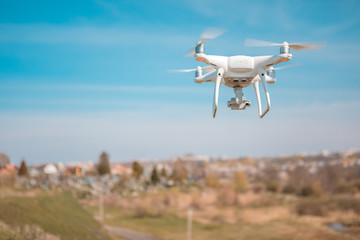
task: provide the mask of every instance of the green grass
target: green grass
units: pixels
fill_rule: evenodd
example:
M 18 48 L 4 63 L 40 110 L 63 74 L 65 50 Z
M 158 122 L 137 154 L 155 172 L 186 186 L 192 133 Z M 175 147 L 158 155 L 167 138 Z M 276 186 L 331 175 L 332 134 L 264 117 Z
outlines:
M 344 239 L 343 237 L 329 230 L 312 226 L 311 225 L 288 219 L 278 221 L 272 221 L 260 224 L 255 224 L 240 222 L 233 224 L 204 224 L 197 222 L 193 222 L 193 231 L 192 240 L 216 240 L 220 239 L 225 240 L 245 239 L 250 240 L 260 239 L 269 240 L 280 240 L 293 239 L 297 240 L 318 239 L 329 239 L 331 240 Z M 161 217 L 135 217 L 130 215 L 128 209 L 113 207 L 105 209 L 105 224 L 133 230 L 137 230 L 146 233 L 168 240 L 181 240 L 186 239 L 186 220 L 180 218 L 173 214 L 169 213 L 165 214 Z M 97 214 L 97 207 L 88 207 L 87 209 L 94 214 Z
M 59 237 L 63 240 L 93 240 L 91 239 L 109 240 L 110 238 L 101 227 L 99 223 L 93 219 L 92 215 L 87 212 L 69 193 L 44 194 L 46 193 L 33 197 L 12 197 L 0 199 L 0 220 L 10 226 L 36 225 L 40 226 L 43 230 Z

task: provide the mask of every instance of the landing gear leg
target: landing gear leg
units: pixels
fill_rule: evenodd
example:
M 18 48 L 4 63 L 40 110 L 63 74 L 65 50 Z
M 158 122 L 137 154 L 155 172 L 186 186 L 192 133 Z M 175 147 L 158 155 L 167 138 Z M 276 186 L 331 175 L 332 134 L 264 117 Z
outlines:
M 262 83 L 266 98 L 267 106 L 267 107 L 262 113 L 261 101 L 259 87 L 259 81 L 257 81 L 254 83 L 253 84 L 257 100 L 258 106 L 258 110 L 260 118 L 262 118 L 270 109 L 270 96 L 268 91 L 266 87 L 266 85 L 265 72 L 262 70 L 260 70 L 258 74 L 259 74 Z

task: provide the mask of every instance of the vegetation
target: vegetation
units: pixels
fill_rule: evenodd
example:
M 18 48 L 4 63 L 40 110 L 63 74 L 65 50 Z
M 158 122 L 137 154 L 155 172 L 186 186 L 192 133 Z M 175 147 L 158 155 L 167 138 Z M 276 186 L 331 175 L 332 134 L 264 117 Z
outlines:
M 158 172 L 155 166 L 154 166 L 152 170 L 151 177 L 151 182 L 152 184 L 156 184 L 159 183 L 160 179 L 158 175 Z
M 247 179 L 245 175 L 242 171 L 236 171 L 234 175 L 235 181 L 235 187 L 236 191 L 240 192 L 244 192 L 246 189 L 248 184 Z
M 1 222 L 0 225 L 0 240 L 34 240 L 32 239 L 41 240 L 60 240 L 60 238 L 51 234 L 47 233 L 38 226 L 34 225 L 27 225 L 19 227 L 12 227 L 5 224 Z
M 107 235 L 101 228 L 100 224 L 94 220 L 90 214 L 82 208 L 74 198 L 68 193 L 47 194 L 43 193 L 33 197 L 9 197 L 0 199 L 0 221 L 1 221 L 10 226 L 15 227 L 38 226 L 44 231 L 65 240 L 77 239 L 96 240 L 106 240 L 110 239 Z M 0 236 L 2 235 L 0 231 Z
M 5 167 L 6 165 L 10 163 L 10 159 L 9 156 L 4 153 L 1 153 L 0 151 L 0 169 Z
M 326 216 L 332 212 L 336 211 L 343 212 L 351 211 L 355 213 L 360 215 L 360 199 L 351 198 L 351 197 L 338 196 L 338 197 L 329 198 L 331 199 L 325 198 L 305 199 L 299 202 L 295 207 L 295 212 L 299 215 L 324 216 Z
M 301 240 L 319 239 L 334 240 L 345 239 L 335 233 L 322 228 L 314 226 L 310 223 L 306 223 L 289 219 L 282 219 L 282 220 L 254 223 L 243 221 L 232 223 L 203 222 L 193 221 L 192 230 L 192 240 L 223 239 L 258 239 L 271 240 L 275 239 L 282 240 L 288 239 Z M 113 226 L 118 226 L 122 228 L 135 230 L 147 233 L 151 235 L 156 236 L 162 239 L 173 240 L 181 240 L 186 239 L 186 229 L 187 225 L 186 216 L 180 217 L 173 213 L 168 213 L 158 216 L 152 214 L 139 216 L 135 213 L 135 209 L 131 210 L 117 207 L 109 207 L 105 209 L 105 224 Z M 86 208 L 95 214 L 98 208 L 93 207 Z M 200 213 L 195 210 L 194 217 Z M 106 217 L 107 215 L 112 217 Z
M 97 166 L 97 170 L 99 175 L 101 175 L 110 174 L 111 172 L 110 168 L 109 157 L 107 153 L 106 152 L 102 152 L 100 156 L 98 165 Z
M 134 163 L 133 161 L 132 168 L 132 173 L 134 177 L 138 180 L 139 180 L 142 175 L 144 170 L 143 169 L 143 168 L 139 162 L 135 161 Z
M 212 188 L 216 188 L 220 187 L 220 181 L 218 177 L 213 173 L 208 173 L 210 174 L 207 174 L 205 178 L 205 182 L 206 186 Z
M 173 168 L 173 172 L 171 177 L 177 185 L 179 185 L 183 184 L 186 179 L 187 175 L 187 171 L 183 162 L 179 157 L 175 163 Z
M 161 173 L 161 177 L 165 179 L 169 176 L 168 175 L 167 172 L 165 168 L 162 168 Z
M 223 161 L 194 161 L 191 155 L 187 161 L 179 158 L 174 162 L 154 163 L 145 161 L 142 166 L 139 162 L 132 162 L 132 175 L 128 164 L 118 168 L 116 177 L 95 177 L 96 171 L 101 175 L 110 174 L 109 157 L 104 151 L 100 156 L 97 168 L 83 175 L 69 177 L 65 174 L 56 177 L 44 175 L 28 178 L 16 178 L 14 169 L 12 173 L 16 181 L 14 186 L 31 188 L 35 187 L 54 190 L 71 189 L 83 205 L 94 215 L 98 215 L 99 201 L 93 186 L 104 185 L 105 224 L 142 231 L 164 239 L 176 240 L 185 238 L 187 213 L 189 205 L 193 208 L 193 240 L 213 239 L 359 239 L 360 235 L 360 165 L 358 161 L 360 154 L 355 157 L 334 156 L 330 158 L 325 157 L 318 161 L 312 156 L 304 159 L 300 155 L 289 161 L 287 157 L 269 160 L 250 159 Z M 82 210 L 70 194 L 60 193 L 44 193 L 33 197 L 0 199 L 0 240 L 9 239 L 48 239 L 48 234 L 55 239 L 75 239 L 81 235 L 81 239 L 108 239 L 96 222 Z M 332 223 L 342 223 L 350 227 L 343 236 L 326 227 Z M 24 160 L 18 174 L 22 176 L 27 176 L 26 164 Z M 1 177 L 13 176 L 7 173 Z M 0 187 L 4 181 L 0 177 Z
M 22 159 L 20 167 L 18 173 L 19 176 L 26 177 L 28 176 L 28 169 L 26 163 L 24 159 Z

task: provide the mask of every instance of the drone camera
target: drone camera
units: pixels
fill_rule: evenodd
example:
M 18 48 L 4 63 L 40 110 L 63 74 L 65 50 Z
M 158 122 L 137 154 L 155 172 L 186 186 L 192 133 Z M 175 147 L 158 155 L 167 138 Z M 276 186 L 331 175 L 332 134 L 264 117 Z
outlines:
M 242 99 L 236 98 L 231 98 L 231 100 L 227 102 L 227 106 L 233 110 L 245 110 L 246 108 L 251 106 L 251 102 L 250 100 L 246 100 L 244 96 Z
M 231 98 L 230 101 L 227 102 L 227 106 L 233 110 L 245 110 L 246 108 L 251 106 L 251 101 L 245 99 L 247 98 L 243 97 L 243 88 L 241 87 L 236 87 L 234 88 L 235 98 Z

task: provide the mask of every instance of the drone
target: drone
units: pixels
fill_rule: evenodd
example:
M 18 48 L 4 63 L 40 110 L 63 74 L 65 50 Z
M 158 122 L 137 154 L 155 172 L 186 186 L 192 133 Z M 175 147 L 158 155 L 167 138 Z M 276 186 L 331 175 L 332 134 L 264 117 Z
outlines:
M 243 89 L 251 85 L 253 86 L 255 92 L 258 108 L 259 117 L 262 118 L 270 111 L 270 95 L 267 89 L 267 84 L 276 84 L 275 71 L 288 66 L 273 68 L 277 64 L 291 60 L 293 55 L 290 53 L 290 49 L 295 51 L 302 50 L 318 49 L 324 46 L 326 43 L 289 43 L 285 41 L 281 43 L 275 43 L 252 39 L 245 39 L 245 46 L 252 46 L 256 47 L 265 46 L 280 46 L 280 55 L 258 56 L 253 57 L 244 55 L 226 56 L 209 55 L 205 54 L 204 43 L 221 35 L 226 31 L 215 28 L 209 28 L 203 32 L 200 39 L 187 55 L 193 55 L 196 61 L 202 62 L 208 65 L 204 67 L 199 66 L 195 69 L 173 70 L 177 72 L 195 72 L 194 83 L 215 82 L 212 113 L 214 119 L 218 108 L 219 89 L 221 84 L 234 89 L 235 98 L 231 98 L 226 105 L 232 110 L 244 110 L 251 105 L 251 101 L 246 99 L 243 94 Z M 262 106 L 259 85 L 261 83 L 265 94 L 267 106 L 265 110 L 262 110 Z

